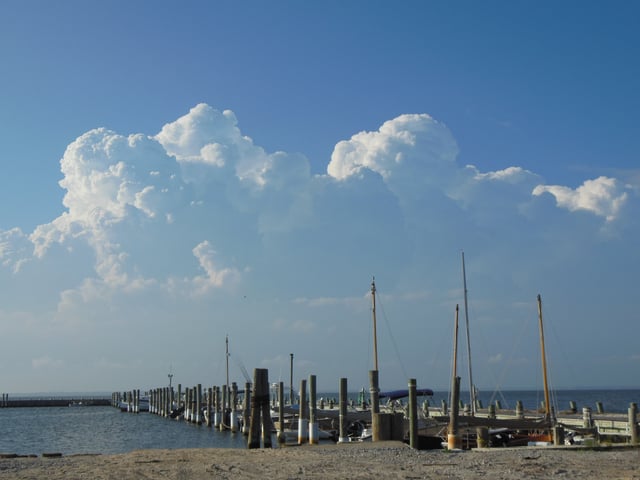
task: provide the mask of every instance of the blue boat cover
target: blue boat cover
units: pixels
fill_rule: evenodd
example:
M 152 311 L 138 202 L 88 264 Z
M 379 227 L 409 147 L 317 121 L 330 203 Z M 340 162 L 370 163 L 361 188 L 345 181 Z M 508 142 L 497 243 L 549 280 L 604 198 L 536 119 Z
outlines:
M 379 394 L 379 398 L 388 398 L 392 400 L 402 398 L 410 396 L 409 395 L 408 389 L 402 389 L 396 390 L 386 392 L 382 392 Z M 417 396 L 433 396 L 433 390 L 424 388 L 422 389 L 416 389 Z

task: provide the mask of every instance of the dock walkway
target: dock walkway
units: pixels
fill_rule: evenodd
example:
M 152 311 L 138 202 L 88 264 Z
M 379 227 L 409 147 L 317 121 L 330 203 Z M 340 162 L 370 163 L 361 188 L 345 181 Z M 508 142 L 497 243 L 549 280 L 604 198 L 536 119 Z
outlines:
M 29 397 L 3 398 L 0 404 L 0 408 L 12 408 L 35 407 L 55 407 L 78 406 L 111 406 L 111 398 L 106 396 L 61 396 L 57 397 L 53 396 L 51 397 Z

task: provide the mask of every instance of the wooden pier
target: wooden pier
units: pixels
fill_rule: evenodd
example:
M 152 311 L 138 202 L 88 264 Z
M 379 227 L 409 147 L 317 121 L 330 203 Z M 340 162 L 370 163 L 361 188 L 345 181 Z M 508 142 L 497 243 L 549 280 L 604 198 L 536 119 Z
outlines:
M 58 397 L 54 396 L 50 397 L 17 397 L 13 398 L 4 394 L 0 403 L 0 408 L 15 408 L 38 407 L 56 407 L 79 406 L 111 406 L 111 398 L 107 396 L 62 396 Z

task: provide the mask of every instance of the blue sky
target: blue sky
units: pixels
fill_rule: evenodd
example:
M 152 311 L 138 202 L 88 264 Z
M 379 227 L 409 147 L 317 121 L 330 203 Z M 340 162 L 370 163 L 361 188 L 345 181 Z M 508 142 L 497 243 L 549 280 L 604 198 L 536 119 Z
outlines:
M 13 392 L 125 390 L 165 385 L 170 367 L 178 384 L 221 384 L 224 380 L 224 336 L 231 338 L 232 377 L 243 384 L 241 369 L 269 368 L 271 381 L 289 381 L 289 353 L 294 353 L 295 382 L 314 373 L 321 389 L 336 390 L 342 376 L 355 391 L 365 385 L 373 363 L 369 284 L 375 274 L 378 291 L 378 334 L 381 385 L 390 388 L 404 387 L 412 377 L 423 387 L 448 388 L 455 304 L 463 304 L 460 251 L 466 252 L 474 382 L 483 390 L 541 387 L 536 296 L 542 294 L 552 383 L 557 387 L 638 386 L 634 373 L 640 365 L 636 278 L 640 264 L 638 128 L 640 39 L 635 24 L 640 8 L 635 2 L 390 2 L 372 1 L 284 2 L 79 2 L 68 2 L 4 1 L 0 6 L 0 143 L 3 149 L 0 194 L 0 391 Z

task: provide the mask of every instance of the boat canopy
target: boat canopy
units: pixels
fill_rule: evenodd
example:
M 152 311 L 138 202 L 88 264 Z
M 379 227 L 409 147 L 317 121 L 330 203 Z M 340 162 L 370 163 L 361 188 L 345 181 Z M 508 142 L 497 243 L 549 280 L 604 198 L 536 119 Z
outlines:
M 408 397 L 409 393 L 408 389 L 399 389 L 401 390 L 396 390 L 384 392 L 380 392 L 379 398 L 388 398 L 392 400 Z M 416 389 L 417 396 L 433 396 L 433 390 L 425 388 L 421 389 Z

